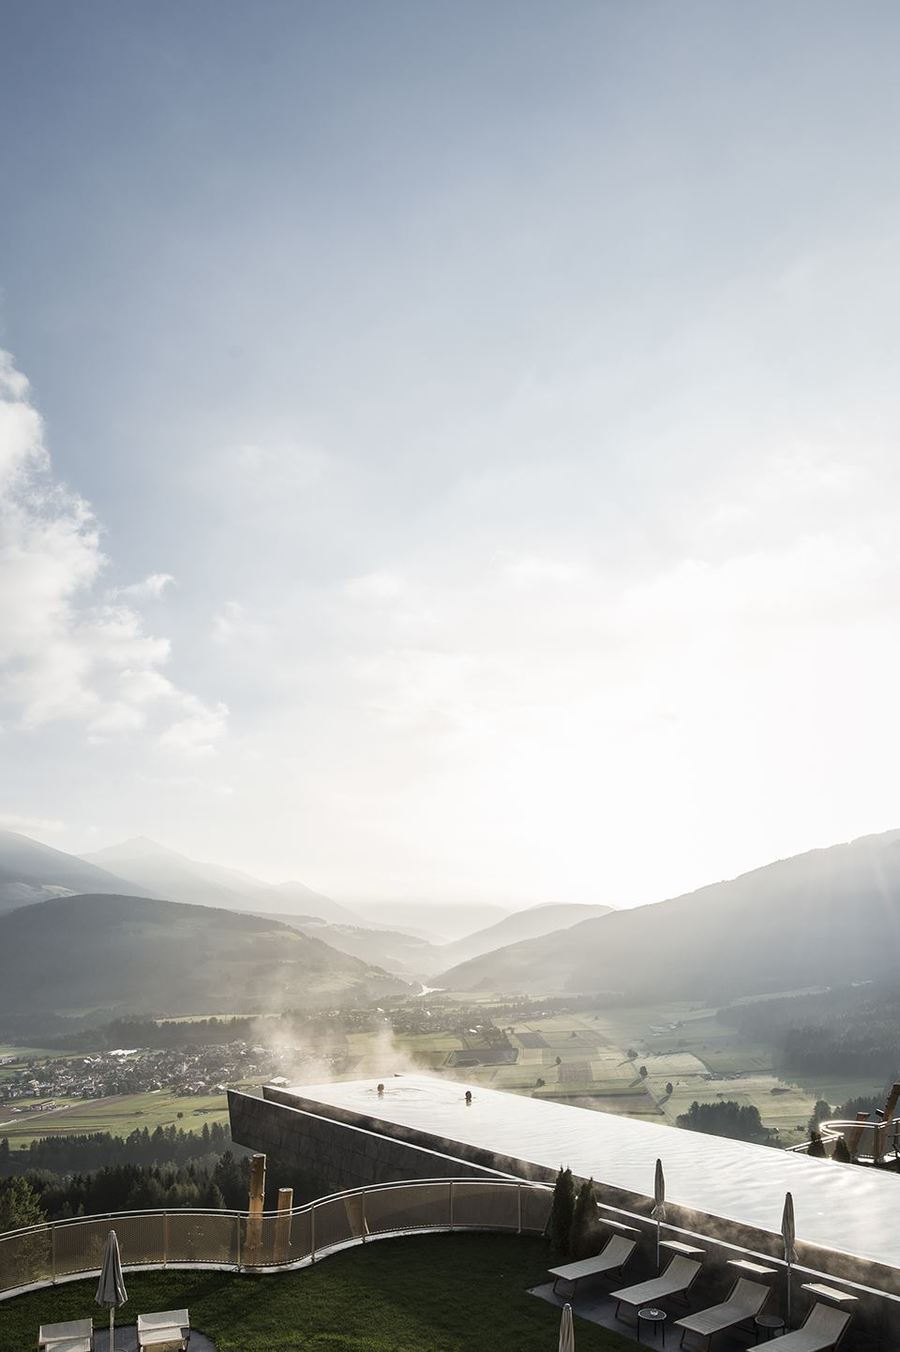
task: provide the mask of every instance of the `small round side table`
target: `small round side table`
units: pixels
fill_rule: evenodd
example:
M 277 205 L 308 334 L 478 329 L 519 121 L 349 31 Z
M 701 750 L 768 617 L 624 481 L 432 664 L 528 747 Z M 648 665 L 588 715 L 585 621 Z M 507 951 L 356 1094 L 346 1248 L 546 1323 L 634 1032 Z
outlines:
M 646 1307 L 638 1310 L 637 1321 L 637 1341 L 641 1342 L 641 1321 L 647 1322 L 654 1330 L 657 1328 L 661 1329 L 661 1343 L 665 1345 L 665 1330 L 666 1312 L 654 1307 Z
M 780 1316 L 772 1314 L 762 1314 L 755 1316 L 754 1322 L 756 1327 L 756 1343 L 760 1342 L 764 1332 L 766 1342 L 783 1331 L 785 1327 L 784 1319 Z

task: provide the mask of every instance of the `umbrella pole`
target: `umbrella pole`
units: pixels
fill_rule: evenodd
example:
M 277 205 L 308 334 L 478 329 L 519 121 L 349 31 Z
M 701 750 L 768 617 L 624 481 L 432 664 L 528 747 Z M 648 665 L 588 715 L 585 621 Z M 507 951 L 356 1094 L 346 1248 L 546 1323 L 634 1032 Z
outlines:
M 109 1352 L 114 1352 L 114 1307 L 110 1305 L 110 1322 L 109 1345 Z
M 659 1276 L 660 1266 L 660 1239 L 661 1223 L 659 1219 L 657 1221 L 656 1250 L 657 1272 Z
M 787 1330 L 789 1333 L 791 1326 L 791 1262 L 787 1263 L 787 1283 L 786 1320 Z

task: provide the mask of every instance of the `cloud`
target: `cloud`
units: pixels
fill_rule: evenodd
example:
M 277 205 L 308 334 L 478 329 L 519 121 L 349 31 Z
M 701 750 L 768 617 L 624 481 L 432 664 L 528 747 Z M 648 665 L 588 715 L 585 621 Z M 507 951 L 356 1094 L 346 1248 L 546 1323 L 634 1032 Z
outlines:
M 208 748 L 225 730 L 227 711 L 223 705 L 206 706 L 195 694 L 181 689 L 161 670 L 170 659 L 170 640 L 147 632 L 138 604 L 161 596 L 173 578 L 162 571 L 131 585 L 98 595 L 98 585 L 109 563 L 101 545 L 101 529 L 88 502 L 54 478 L 40 416 L 31 401 L 28 382 L 7 353 L 0 353 L 0 716 L 28 730 L 59 721 L 79 722 L 94 741 L 148 729 L 163 749 L 189 751 Z
M 140 581 L 114 590 L 109 594 L 112 599 L 125 598 L 137 601 L 159 598 L 168 586 L 174 583 L 174 578 L 171 574 L 163 573 L 153 573 Z
M 404 596 L 408 589 L 405 580 L 396 574 L 385 571 L 377 571 L 351 578 L 345 583 L 344 591 L 351 600 L 367 603 L 371 602 L 394 601 Z
M 22 834 L 39 836 L 54 835 L 58 834 L 65 830 L 65 823 L 56 819 L 51 819 L 42 817 L 0 812 L 0 828 Z
M 213 750 L 215 744 L 223 735 L 226 729 L 228 710 L 223 702 L 210 707 L 192 696 L 184 696 L 181 701 L 184 715 L 171 724 L 160 737 L 160 745 L 166 749 L 190 755 L 207 754 Z

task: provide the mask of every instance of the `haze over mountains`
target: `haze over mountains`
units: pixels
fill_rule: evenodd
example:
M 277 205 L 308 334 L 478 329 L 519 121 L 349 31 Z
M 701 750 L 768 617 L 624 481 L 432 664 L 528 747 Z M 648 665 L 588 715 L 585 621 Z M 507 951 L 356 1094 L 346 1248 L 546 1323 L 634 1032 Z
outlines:
M 366 928 L 359 926 L 327 924 L 309 916 L 284 917 L 287 922 L 321 938 L 335 948 L 375 963 L 405 977 L 430 977 L 448 966 L 527 938 L 538 937 L 569 926 L 589 917 L 602 915 L 610 911 L 609 907 L 572 904 L 548 904 L 510 914 L 495 924 L 450 943 L 438 944 L 429 942 L 419 935 L 397 930 Z
M 132 885 L 104 868 L 31 839 L 16 832 L 0 829 L 0 911 L 46 900 L 54 896 L 83 892 L 151 894 L 138 885 Z
M 419 936 L 437 944 L 452 942 L 478 930 L 494 924 L 510 913 L 511 909 L 493 903 L 481 902 L 468 902 L 441 904 L 425 900 L 414 902 L 384 900 L 377 903 L 365 902 L 353 906 L 359 917 L 358 922 L 367 926 L 388 927 Z
M 0 832 L 0 908 L 6 939 L 0 1010 L 23 1000 L 22 1009 L 85 1008 L 95 1002 L 98 954 L 117 954 L 116 968 L 141 977 L 105 991 L 103 999 L 145 1013 L 163 1000 L 167 1008 L 223 1011 L 222 981 L 232 1010 L 235 1000 L 260 1002 L 267 987 L 275 1001 L 292 998 L 305 1003 L 364 998 L 364 993 L 414 991 L 417 981 L 455 991 L 486 991 L 499 994 L 622 993 L 636 1000 L 667 998 L 726 1000 L 736 996 L 893 976 L 900 928 L 900 830 L 787 859 L 680 897 L 633 909 L 549 904 L 509 914 L 454 941 L 439 943 L 365 918 L 298 883 L 279 887 L 219 866 L 199 863 L 141 838 L 81 860 L 11 832 Z M 41 954 L 52 953 L 63 931 L 71 971 L 49 981 Z M 161 962 L 166 970 L 154 987 L 153 970 Z M 189 921 L 182 909 L 203 910 Z
M 281 921 L 338 953 L 394 974 L 406 982 L 425 979 L 459 961 L 525 937 L 548 933 L 589 915 L 600 914 L 606 908 L 546 905 L 510 914 L 495 905 L 467 904 L 455 907 L 424 904 L 417 908 L 403 902 L 359 913 L 297 882 L 270 884 L 239 871 L 190 858 L 141 836 L 82 857 L 71 856 L 12 832 L 0 834 L 0 910 L 84 892 L 147 897 L 236 913 L 249 913 L 270 921 Z M 387 927 L 386 916 L 424 917 L 424 927 L 412 933 Z
M 300 912 L 343 923 L 358 923 L 358 917 L 335 901 L 296 882 L 268 884 L 236 870 L 191 859 L 144 837 L 138 837 L 84 856 L 86 862 L 111 872 L 130 883 L 141 892 L 171 900 L 235 910 L 261 910 L 274 915 Z
M 900 831 L 896 830 L 787 859 L 674 899 L 610 914 L 536 940 L 524 941 L 455 966 L 436 979 L 451 989 L 539 993 L 562 992 L 622 992 L 636 999 L 675 997 L 717 1001 L 745 994 L 792 990 L 822 984 L 841 984 L 895 975 L 900 929 Z
M 591 918 L 598 918 L 607 914 L 612 910 L 611 906 L 562 903 L 549 903 L 513 913 L 487 928 L 479 930 L 443 947 L 440 951 L 442 956 L 456 964 L 528 939 L 537 939 Z
M 402 982 L 283 924 L 254 916 L 150 898 L 107 894 L 62 897 L 25 906 L 0 916 L 0 1013 L 49 1012 L 83 1016 L 97 1010 L 124 1013 L 261 1013 L 328 1004 L 367 1002 L 406 991 Z

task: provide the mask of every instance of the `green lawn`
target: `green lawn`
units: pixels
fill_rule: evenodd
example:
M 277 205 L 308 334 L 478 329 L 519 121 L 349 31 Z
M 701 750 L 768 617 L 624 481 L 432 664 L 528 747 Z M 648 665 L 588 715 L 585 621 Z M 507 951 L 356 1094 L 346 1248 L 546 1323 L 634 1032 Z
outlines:
M 306 1352 L 476 1352 L 550 1352 L 557 1344 L 560 1312 L 526 1290 L 544 1280 L 550 1251 L 542 1239 L 490 1235 L 440 1235 L 387 1240 L 341 1253 L 305 1270 L 260 1278 L 209 1272 L 126 1275 L 129 1300 L 120 1321 L 133 1323 L 138 1312 L 187 1307 L 194 1326 L 215 1340 L 219 1352 Z M 95 1315 L 98 1328 L 104 1324 L 104 1312 L 93 1304 L 94 1282 L 65 1285 L 0 1303 L 0 1352 L 17 1352 L 34 1345 L 39 1323 Z M 576 1341 L 580 1352 L 631 1352 L 631 1341 L 576 1319 Z

